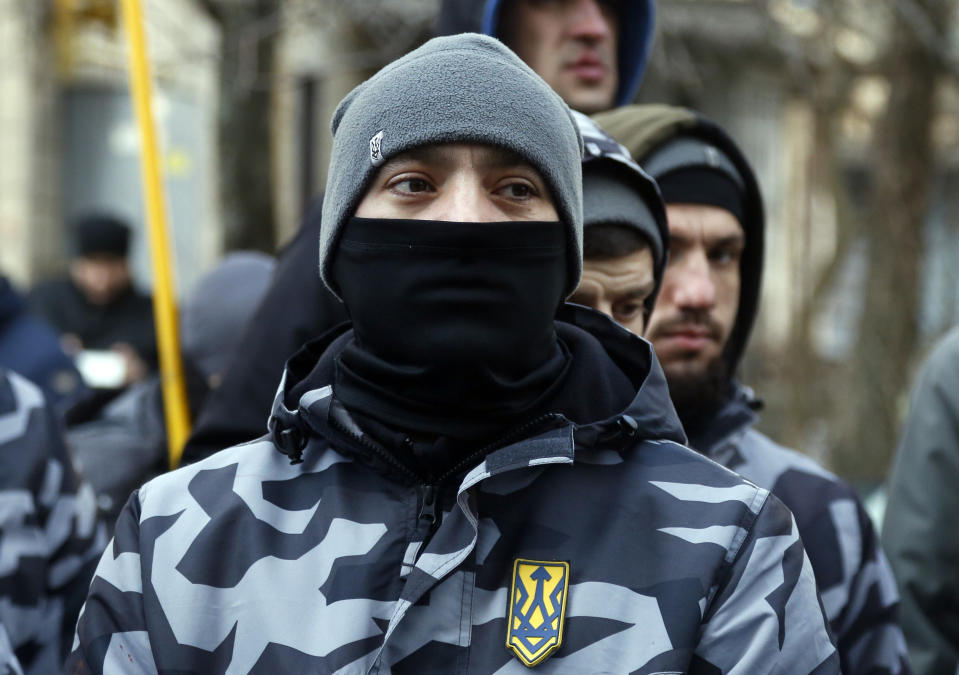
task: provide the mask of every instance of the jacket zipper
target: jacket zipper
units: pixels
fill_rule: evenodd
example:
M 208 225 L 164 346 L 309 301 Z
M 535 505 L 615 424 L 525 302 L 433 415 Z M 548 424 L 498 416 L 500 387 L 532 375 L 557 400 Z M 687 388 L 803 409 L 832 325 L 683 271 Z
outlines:
M 562 415 L 555 413 L 546 413 L 515 428 L 495 441 L 482 447 L 461 460 L 437 479 L 427 479 L 411 469 L 398 459 L 393 454 L 347 428 L 332 415 L 328 418 L 332 426 L 342 434 L 371 452 L 391 466 L 399 470 L 419 483 L 423 490 L 423 497 L 417 516 L 418 522 L 427 521 L 427 528 L 423 535 L 423 543 L 431 535 L 437 524 L 437 504 L 440 487 L 450 478 L 468 468 L 495 449 L 506 445 L 525 434 L 530 430 L 540 426 L 549 421 L 562 419 Z
M 436 509 L 437 505 L 438 489 L 435 485 L 428 484 L 424 486 L 423 501 L 418 516 L 418 521 L 426 520 L 429 524 L 429 529 L 427 535 L 437 521 L 437 514 Z
M 421 484 L 429 484 L 423 477 L 400 461 L 391 453 L 365 438 L 354 433 L 337 420 L 334 416 L 330 415 L 329 420 L 332 426 L 338 430 L 339 432 L 371 452 L 391 466 L 398 469 L 406 475 Z
M 515 428 L 495 441 L 486 445 L 464 458 L 441 476 L 437 483 L 441 484 L 452 477 L 473 465 L 480 459 L 494 450 L 507 445 L 514 440 L 520 437 L 532 429 L 542 425 L 548 421 L 563 418 L 560 413 L 546 413 Z
M 389 452 L 362 436 L 356 434 L 331 415 L 328 419 L 333 427 L 342 434 L 376 455 L 391 466 L 399 470 L 419 484 L 424 492 L 417 517 L 417 524 L 414 537 L 420 538 L 421 522 L 426 521 L 427 525 L 422 534 L 420 550 L 434 530 L 437 524 L 437 509 L 438 491 L 437 482 L 427 479 L 411 469 Z

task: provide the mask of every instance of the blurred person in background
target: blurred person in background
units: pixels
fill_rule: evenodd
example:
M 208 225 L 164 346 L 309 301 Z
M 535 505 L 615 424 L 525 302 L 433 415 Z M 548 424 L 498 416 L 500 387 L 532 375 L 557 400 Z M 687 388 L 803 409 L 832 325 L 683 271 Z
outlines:
M 70 649 L 73 630 L 96 563 L 108 540 L 98 517 L 92 488 L 80 481 L 64 443 L 59 424 L 39 388 L 15 373 L 0 367 L 0 549 L 0 662 L 16 672 L 15 660 L 26 674 L 46 675 L 59 672 L 65 655 Z M 7 645 L 16 657 L 4 653 Z
M 28 312 L 25 301 L 6 277 L 0 275 L 0 367 L 14 369 L 39 387 L 57 411 L 62 413 L 86 394 L 87 390 L 71 358 L 63 350 L 57 334 L 51 327 Z
M 794 521 L 779 499 L 687 448 L 652 347 L 598 312 L 562 302 L 577 286 L 582 265 L 582 139 L 564 101 L 510 51 L 491 37 L 466 34 L 436 39 L 386 67 L 348 94 L 337 108 L 319 246 L 319 273 L 332 292 L 341 294 L 353 322 L 310 343 L 288 362 L 269 422 L 270 436 L 223 451 L 149 482 L 132 497 L 118 519 L 114 548 L 104 554 L 77 629 L 73 659 L 95 673 L 125 672 L 132 661 L 141 672 L 450 673 L 526 672 L 527 665 L 554 672 L 836 673 L 838 663 Z
M 731 138 L 715 124 L 686 109 L 655 105 L 626 107 L 594 116 L 599 125 L 624 145 L 659 184 L 665 201 L 669 230 L 669 258 L 662 287 L 646 331 L 665 372 L 671 395 L 692 447 L 778 496 L 792 511 L 814 569 L 822 599 L 839 650 L 842 673 L 905 673 L 909 668 L 897 614 L 898 600 L 894 581 L 869 518 L 853 488 L 808 457 L 781 446 L 754 428 L 762 402 L 734 378 L 758 310 L 763 257 L 764 219 L 762 199 L 752 168 Z M 597 264 L 586 260 L 586 271 Z
M 77 356 L 81 372 L 92 386 L 116 390 L 143 379 L 157 369 L 157 351 L 151 298 L 134 288 L 128 259 L 131 231 L 128 225 L 112 215 L 98 214 L 81 218 L 72 226 L 73 251 L 68 278 L 41 282 L 34 287 L 28 297 L 30 309 L 57 330 L 67 351 Z
M 98 503 L 110 529 L 130 493 L 145 482 L 168 469 L 167 441 L 160 378 L 155 374 L 131 386 L 121 395 L 104 406 L 94 419 L 70 428 L 67 435 L 79 469 L 85 475 L 97 494 Z M 269 284 L 275 265 L 273 258 L 257 252 L 237 252 L 228 255 L 213 269 L 200 278 L 181 311 L 180 320 L 181 346 L 190 414 L 195 417 L 208 393 L 219 386 L 226 364 L 236 348 L 243 331 Z
M 903 628 L 915 672 L 924 675 L 954 675 L 959 672 L 959 486 L 959 328 L 953 328 L 936 346 L 921 369 L 912 397 L 889 483 L 889 497 L 883 525 L 882 541 L 897 579 L 901 595 Z
M 448 0 L 443 3 L 437 22 L 437 35 L 477 32 L 501 38 L 574 109 L 593 112 L 631 101 L 638 90 L 652 44 L 655 4 L 653 0 L 554 0 L 547 2 L 532 0 Z M 317 254 L 316 243 L 319 232 L 321 201 L 315 202 L 302 227 L 282 255 L 273 284 L 242 340 L 243 348 L 225 372 L 223 386 L 211 395 L 184 449 L 183 463 L 195 461 L 221 448 L 261 436 L 265 432 L 259 419 L 271 404 L 286 360 L 305 343 L 346 320 L 345 310 L 310 271 Z
M 447 35 L 465 32 L 479 32 L 496 37 L 506 44 L 554 89 L 575 110 L 589 114 L 632 102 L 640 85 L 652 44 L 655 4 L 652 0 L 443 0 L 437 23 L 437 35 Z

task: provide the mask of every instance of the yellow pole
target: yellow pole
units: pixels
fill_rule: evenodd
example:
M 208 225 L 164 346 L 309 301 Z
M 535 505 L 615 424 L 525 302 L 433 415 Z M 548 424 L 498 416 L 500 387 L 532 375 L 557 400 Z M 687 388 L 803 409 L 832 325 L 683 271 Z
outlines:
M 167 222 L 158 148 L 151 108 L 151 84 L 140 0 L 122 0 L 124 25 L 129 39 L 129 76 L 141 141 L 141 169 L 144 199 L 146 204 L 152 272 L 154 278 L 153 305 L 157 336 L 163 400 L 165 412 L 170 468 L 176 468 L 181 458 L 183 446 L 189 433 L 190 423 L 180 349 L 171 257 L 167 232 Z

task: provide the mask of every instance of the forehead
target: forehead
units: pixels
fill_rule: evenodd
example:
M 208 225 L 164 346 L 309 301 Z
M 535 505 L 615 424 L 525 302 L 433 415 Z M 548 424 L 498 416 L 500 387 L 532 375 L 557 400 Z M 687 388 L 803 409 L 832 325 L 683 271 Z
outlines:
M 399 153 L 388 160 L 381 169 L 412 164 L 421 164 L 444 168 L 455 168 L 463 166 L 472 166 L 480 168 L 502 168 L 523 167 L 538 172 L 528 161 L 516 152 L 500 147 L 482 144 L 464 143 L 449 143 L 422 146 Z
M 582 4 L 574 0 L 506 0 L 503 4 L 503 11 L 523 12 L 527 15 L 551 16 L 560 17 L 569 14 L 578 9 L 577 5 Z M 622 9 L 622 0 L 590 0 L 597 8 L 606 14 L 617 18 Z
M 687 238 L 691 239 L 701 237 L 710 239 L 725 238 L 744 239 L 744 230 L 738 219 L 728 210 L 714 206 L 697 204 L 667 204 L 666 209 L 670 238 Z
M 587 279 L 602 286 L 608 292 L 626 292 L 634 290 L 638 287 L 652 282 L 654 275 L 654 264 L 651 250 L 647 247 L 623 256 L 612 258 L 585 258 L 583 265 L 583 280 Z

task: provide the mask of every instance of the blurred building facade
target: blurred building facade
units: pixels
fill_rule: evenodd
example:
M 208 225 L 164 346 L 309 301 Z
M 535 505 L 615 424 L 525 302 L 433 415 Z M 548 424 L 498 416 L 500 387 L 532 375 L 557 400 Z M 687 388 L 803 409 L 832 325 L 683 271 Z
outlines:
M 134 275 L 138 284 L 148 289 L 150 282 L 139 161 L 139 135 L 133 115 L 127 80 L 127 47 L 117 3 L 110 0 L 57 0 L 53 2 L 0 1 L 0 56 L 4 65 L 0 73 L 0 150 L 13 159 L 0 169 L 0 267 L 22 285 L 62 271 L 70 252 L 68 225 L 75 217 L 93 211 L 110 211 L 128 220 L 136 231 L 132 253 Z M 193 0 L 147 0 L 144 5 L 147 38 L 154 78 L 154 115 L 160 139 L 168 209 L 180 289 L 185 288 L 219 256 L 218 205 L 216 191 L 215 123 L 217 111 L 218 36 L 214 20 Z

